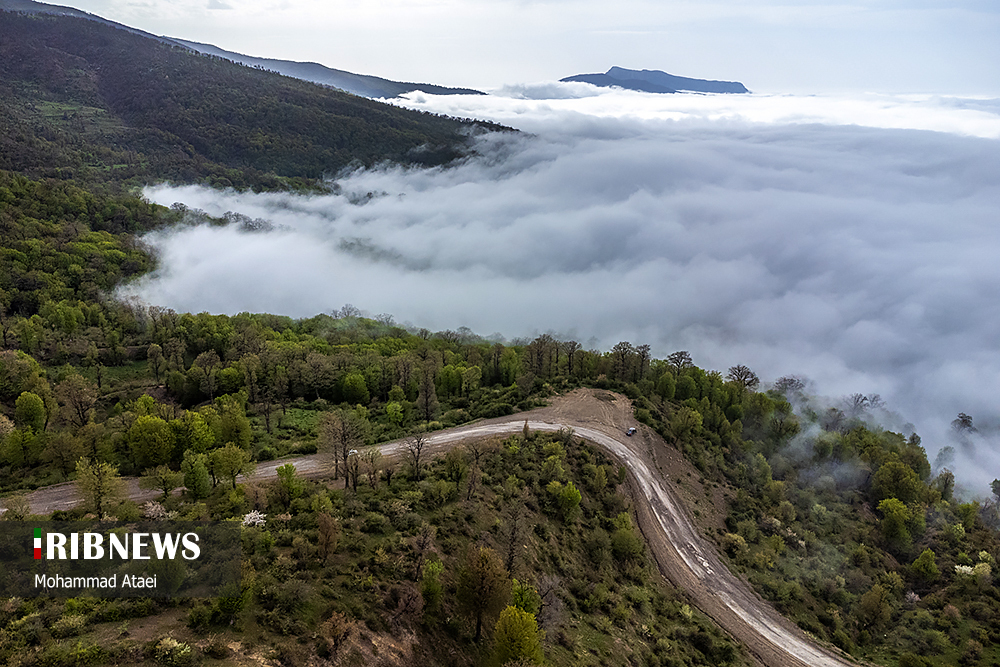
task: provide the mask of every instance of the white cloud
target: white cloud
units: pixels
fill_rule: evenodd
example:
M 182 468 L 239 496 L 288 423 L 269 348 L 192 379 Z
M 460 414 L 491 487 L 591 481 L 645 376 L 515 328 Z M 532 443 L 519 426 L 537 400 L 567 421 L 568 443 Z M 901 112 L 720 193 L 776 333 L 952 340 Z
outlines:
M 218 216 L 231 209 L 281 226 L 268 234 L 202 227 L 150 236 L 162 253 L 161 270 L 131 290 L 152 302 L 187 311 L 269 311 L 304 317 L 350 303 L 434 329 L 465 327 L 516 336 L 554 330 L 608 347 L 619 340 L 651 343 L 658 355 L 689 348 L 698 363 L 719 369 L 745 362 L 769 380 L 789 373 L 811 376 L 822 394 L 879 393 L 921 431 L 931 452 L 943 443 L 949 422 L 959 410 L 998 424 L 994 398 L 1000 391 L 1000 355 L 994 344 L 1000 316 L 994 305 L 1000 270 L 998 115 L 995 102 L 878 97 L 825 99 L 780 97 L 652 96 L 610 92 L 565 100 L 525 85 L 515 98 L 415 98 L 406 104 L 461 115 L 487 116 L 534 131 L 536 135 L 482 137 L 479 156 L 451 169 L 417 170 L 390 168 L 356 173 L 340 181 L 345 195 L 307 198 L 293 195 L 224 193 L 198 188 L 152 187 L 147 196 L 163 204 L 180 201 Z M 971 484 L 982 486 L 992 472 L 980 461 L 965 472 Z M 368 192 L 382 194 L 366 203 L 350 203 Z

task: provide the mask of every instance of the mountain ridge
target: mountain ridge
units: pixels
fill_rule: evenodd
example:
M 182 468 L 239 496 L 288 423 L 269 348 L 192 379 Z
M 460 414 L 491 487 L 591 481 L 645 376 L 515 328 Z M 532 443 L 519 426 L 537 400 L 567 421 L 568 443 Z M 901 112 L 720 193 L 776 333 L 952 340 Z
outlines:
M 617 87 L 645 92 L 660 93 L 691 92 L 735 94 L 749 93 L 748 89 L 740 82 L 699 79 L 672 75 L 660 70 L 635 70 L 614 66 L 604 73 L 581 74 L 560 79 L 561 82 L 583 82 L 602 87 Z
M 475 95 L 485 95 L 482 91 L 467 88 L 451 87 L 427 83 L 399 82 L 372 75 L 358 74 L 333 68 L 317 63 L 255 57 L 226 50 L 213 45 L 167 36 L 156 35 L 83 11 L 73 8 L 27 0 L 0 0 L 0 10 L 24 13 L 74 17 L 97 22 L 172 45 L 177 45 L 196 53 L 224 58 L 250 67 L 261 68 L 294 78 L 333 88 L 356 95 L 373 99 L 398 97 L 406 93 L 417 91 L 438 95 L 466 94 Z
M 333 87 L 359 96 L 371 98 L 387 98 L 398 97 L 406 93 L 417 91 L 438 95 L 466 94 L 475 95 L 485 95 L 482 91 L 423 83 L 399 82 L 371 75 L 358 74 L 325 66 L 319 63 L 255 57 L 225 50 L 213 45 L 164 36 L 160 38 L 200 53 L 225 58 L 252 67 L 261 67 L 284 75 L 322 85 Z
M 199 54 L 177 44 L 84 17 L 36 12 L 0 11 L 0 168 L 32 175 L 141 184 L 152 178 L 184 182 L 205 181 L 221 187 L 280 188 L 280 179 L 320 179 L 354 163 L 368 165 L 387 160 L 429 165 L 444 164 L 463 154 L 473 123 L 404 109 L 298 79 Z M 495 124 L 483 122 L 478 126 L 499 129 Z

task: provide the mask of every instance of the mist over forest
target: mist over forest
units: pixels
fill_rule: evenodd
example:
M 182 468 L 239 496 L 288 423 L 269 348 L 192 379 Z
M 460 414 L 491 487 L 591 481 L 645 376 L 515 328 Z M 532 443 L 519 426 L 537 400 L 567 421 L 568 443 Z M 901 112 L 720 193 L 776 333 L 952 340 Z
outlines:
M 433 330 L 466 326 L 479 333 L 518 337 L 551 330 L 605 349 L 621 339 L 649 343 L 657 355 L 689 349 L 699 364 L 719 369 L 745 362 L 770 381 L 789 373 L 812 380 L 815 393 L 835 398 L 856 392 L 881 395 L 896 414 L 885 425 L 895 429 L 917 428 L 931 454 L 952 441 L 951 422 L 960 411 L 974 416 L 981 446 L 959 448 L 960 479 L 979 490 L 995 476 L 996 395 L 1000 389 L 1000 354 L 994 346 L 999 314 L 989 306 L 999 277 L 997 227 L 1000 115 L 994 105 L 974 100 L 887 97 L 818 99 L 794 97 L 658 96 L 595 90 L 580 84 L 511 87 L 490 97 L 412 95 L 403 104 L 434 111 L 487 118 L 528 130 L 519 136 L 487 134 L 479 138 L 476 153 L 456 167 L 425 170 L 395 166 L 339 175 L 331 195 L 244 194 L 193 187 L 150 187 L 145 194 L 160 205 L 182 204 L 218 217 L 229 211 L 268 221 L 269 229 L 249 232 L 241 226 L 193 225 L 145 237 L 160 253 L 160 269 L 125 292 L 180 311 L 269 312 L 305 317 L 349 303 Z

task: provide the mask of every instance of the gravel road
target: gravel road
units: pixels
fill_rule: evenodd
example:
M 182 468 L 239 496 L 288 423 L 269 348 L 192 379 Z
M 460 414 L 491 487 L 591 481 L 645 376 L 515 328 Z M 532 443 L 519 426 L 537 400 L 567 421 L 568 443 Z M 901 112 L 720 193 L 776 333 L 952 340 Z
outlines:
M 764 667 L 844 667 L 858 664 L 834 648 L 820 645 L 781 615 L 724 565 L 714 545 L 702 537 L 689 517 L 671 481 L 658 468 L 656 461 L 670 446 L 657 435 L 633 419 L 630 401 L 619 395 L 593 390 L 578 390 L 553 400 L 551 406 L 514 416 L 488 420 L 427 435 L 426 452 L 431 456 L 466 440 L 520 432 L 526 420 L 531 431 L 550 431 L 571 427 L 577 436 L 601 446 L 627 467 L 638 522 L 661 572 L 675 585 L 685 591 L 693 603 L 747 648 L 754 660 Z M 33 512 L 40 514 L 73 507 L 81 501 L 73 483 L 66 483 L 36 490 L 28 496 Z M 253 477 L 256 481 L 276 478 L 276 467 L 292 462 L 303 477 L 322 477 L 328 469 L 321 454 L 260 463 Z M 129 497 L 140 502 L 157 497 L 158 492 L 139 490 L 136 478 L 127 479 Z M 386 457 L 405 454 L 406 441 L 392 441 L 379 446 Z M 625 430 L 633 425 L 639 430 L 635 436 L 625 437 Z

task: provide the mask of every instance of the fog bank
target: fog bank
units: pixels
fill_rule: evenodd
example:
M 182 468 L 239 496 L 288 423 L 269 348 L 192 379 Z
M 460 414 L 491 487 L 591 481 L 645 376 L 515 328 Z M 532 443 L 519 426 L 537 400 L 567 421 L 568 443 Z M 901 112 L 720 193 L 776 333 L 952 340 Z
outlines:
M 476 154 L 451 169 L 411 170 L 393 166 L 340 177 L 338 195 L 241 194 L 196 187 L 154 186 L 146 196 L 164 205 L 180 202 L 218 216 L 230 210 L 274 223 L 272 231 L 246 232 L 237 227 L 188 227 L 147 236 L 160 255 L 159 271 L 125 290 L 147 301 L 187 312 L 263 311 L 305 317 L 350 303 L 434 330 L 467 326 L 479 333 L 519 336 L 551 331 L 606 349 L 620 340 L 651 344 L 658 356 L 687 348 L 699 365 L 720 369 L 742 362 L 770 381 L 786 373 L 809 377 L 823 394 L 878 393 L 916 426 L 931 454 L 948 441 L 949 422 L 962 410 L 984 425 L 1000 424 L 995 398 L 1000 392 L 1000 310 L 994 307 L 1000 276 L 1000 114 L 996 100 L 873 97 L 855 99 L 693 95 L 659 96 L 554 84 L 512 87 L 486 98 L 413 95 L 403 104 L 463 116 L 490 117 L 534 134 L 480 136 Z M 992 437 L 960 462 L 966 482 L 978 488 L 1000 474 Z

